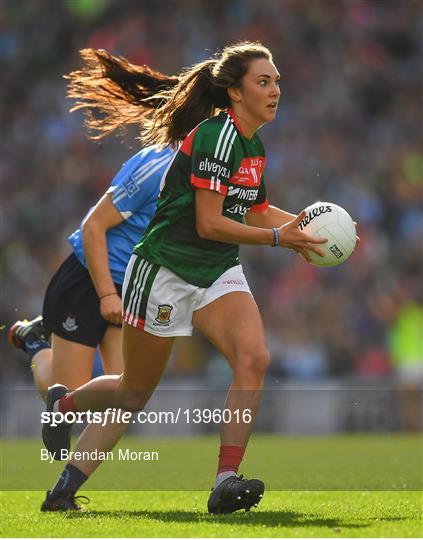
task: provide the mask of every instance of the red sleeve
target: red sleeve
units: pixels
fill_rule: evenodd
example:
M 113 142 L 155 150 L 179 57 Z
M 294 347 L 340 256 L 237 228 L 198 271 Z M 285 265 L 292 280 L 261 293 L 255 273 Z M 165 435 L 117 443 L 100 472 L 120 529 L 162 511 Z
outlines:
M 260 213 L 264 212 L 268 209 L 269 205 L 266 192 L 263 175 L 261 175 L 260 181 L 260 185 L 257 200 L 256 198 L 255 204 L 251 206 L 250 211 L 254 213 Z
M 264 212 L 268 209 L 269 205 L 267 198 L 265 198 L 267 199 L 263 202 L 252 206 L 249 211 L 255 213 L 260 213 Z

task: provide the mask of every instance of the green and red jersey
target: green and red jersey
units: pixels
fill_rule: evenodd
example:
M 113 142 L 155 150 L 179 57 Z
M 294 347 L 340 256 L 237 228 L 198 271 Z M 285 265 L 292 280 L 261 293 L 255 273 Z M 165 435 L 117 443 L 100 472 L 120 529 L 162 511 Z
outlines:
M 203 239 L 198 236 L 196 228 L 195 189 L 206 189 L 218 192 L 224 197 L 223 208 L 223 216 L 242 223 L 246 212 L 264 212 L 269 206 L 263 179 L 263 172 L 265 165 L 265 154 L 263 145 L 256 133 L 250 141 L 245 137 L 231 109 L 214 117 L 203 121 L 187 136 L 175 157 L 166 176 L 165 185 L 160 196 L 156 213 L 141 240 L 134 248 L 134 252 L 151 262 L 168 268 L 188 282 L 200 287 L 209 287 L 222 273 L 239 263 L 239 245 Z

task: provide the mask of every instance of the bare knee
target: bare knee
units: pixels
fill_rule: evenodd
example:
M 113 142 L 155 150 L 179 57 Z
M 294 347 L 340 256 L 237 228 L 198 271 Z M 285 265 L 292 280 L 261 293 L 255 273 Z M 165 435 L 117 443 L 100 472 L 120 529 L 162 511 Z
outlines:
M 240 353 L 235 363 L 234 374 L 234 382 L 236 381 L 241 387 L 250 388 L 256 388 L 261 386 L 270 362 L 270 357 L 268 351 L 265 349 L 254 351 L 244 351 Z

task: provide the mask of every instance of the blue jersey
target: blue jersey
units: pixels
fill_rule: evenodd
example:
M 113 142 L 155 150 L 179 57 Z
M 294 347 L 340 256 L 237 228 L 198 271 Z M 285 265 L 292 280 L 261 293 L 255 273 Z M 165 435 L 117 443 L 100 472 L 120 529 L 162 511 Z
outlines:
M 107 231 L 107 237 L 109 264 L 113 281 L 118 284 L 123 284 L 125 271 L 134 246 L 139 241 L 156 210 L 158 196 L 167 171 L 174 157 L 174 152 L 169 148 L 162 149 L 156 146 L 149 146 L 136 154 L 126 162 L 115 176 L 107 193 L 111 194 L 113 204 L 124 218 L 123 222 Z M 81 229 L 82 225 L 89 215 L 92 209 L 91 208 L 82 221 L 80 226 L 69 238 L 75 254 L 82 265 L 87 268 Z

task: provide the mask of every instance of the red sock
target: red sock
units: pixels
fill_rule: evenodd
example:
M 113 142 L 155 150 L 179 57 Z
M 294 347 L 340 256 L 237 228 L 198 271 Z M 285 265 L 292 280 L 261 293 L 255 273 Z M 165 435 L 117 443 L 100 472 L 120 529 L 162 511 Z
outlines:
M 74 393 L 69 393 L 64 396 L 60 399 L 58 404 L 58 408 L 61 413 L 73 412 L 77 412 L 77 408 L 74 400 L 75 398 Z
M 226 446 L 222 445 L 220 447 L 218 469 L 217 474 L 227 471 L 233 471 L 236 473 L 242 460 L 245 450 L 244 448 L 237 446 Z

